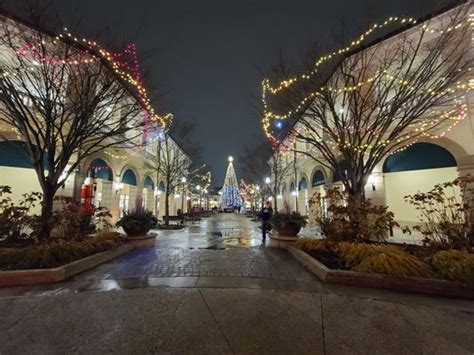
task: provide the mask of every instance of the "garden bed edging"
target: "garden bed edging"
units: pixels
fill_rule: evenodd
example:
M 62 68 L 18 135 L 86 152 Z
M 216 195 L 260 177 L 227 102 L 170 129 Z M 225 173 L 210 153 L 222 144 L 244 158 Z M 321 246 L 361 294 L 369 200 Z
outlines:
M 292 246 L 287 249 L 297 260 L 305 266 L 321 280 L 325 282 L 352 286 L 394 290 L 396 291 L 421 293 L 425 294 L 474 300 L 474 287 L 467 285 L 440 279 L 428 279 L 408 277 L 406 278 L 398 278 L 387 275 L 372 273 L 367 273 L 345 270 L 335 270 L 329 268 L 305 252 Z
M 8 287 L 56 283 L 67 279 L 82 272 L 95 267 L 103 263 L 113 259 L 135 248 L 133 244 L 125 244 L 113 250 L 110 250 L 89 256 L 55 268 L 15 270 L 0 271 L 0 287 Z

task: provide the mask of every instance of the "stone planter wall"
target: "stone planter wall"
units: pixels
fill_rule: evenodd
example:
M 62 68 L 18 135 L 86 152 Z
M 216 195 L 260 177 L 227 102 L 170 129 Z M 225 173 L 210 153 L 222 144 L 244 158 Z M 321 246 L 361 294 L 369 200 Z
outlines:
M 397 278 L 387 275 L 370 273 L 366 273 L 344 270 L 336 270 L 330 269 L 320 262 L 305 252 L 291 246 L 288 251 L 321 280 L 326 282 L 346 285 L 351 286 L 376 288 L 407 292 L 413 292 L 434 295 L 467 299 L 474 299 L 474 287 L 450 281 L 437 279 L 405 278 Z
M 46 269 L 10 270 L 12 271 L 0 271 L 0 287 L 8 287 L 41 284 L 48 284 L 60 282 L 73 276 L 117 257 L 133 249 L 135 247 L 131 244 L 127 244 L 113 250 L 107 251 L 84 258 L 59 267 Z

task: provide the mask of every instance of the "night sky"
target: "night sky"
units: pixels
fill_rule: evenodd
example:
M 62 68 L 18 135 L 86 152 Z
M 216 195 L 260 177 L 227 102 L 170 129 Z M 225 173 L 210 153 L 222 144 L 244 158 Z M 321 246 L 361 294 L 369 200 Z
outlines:
M 229 154 L 237 157 L 245 145 L 251 145 L 264 138 L 259 119 L 256 101 L 260 94 L 260 69 L 278 61 L 279 54 L 294 60 L 311 42 L 318 41 L 322 46 L 332 49 L 334 36 L 341 28 L 341 19 L 356 37 L 360 32 L 357 28 L 366 24 L 368 16 L 379 21 L 389 16 L 404 15 L 418 17 L 450 2 L 430 0 L 398 0 L 394 1 L 378 0 L 253 0 L 175 0 L 171 1 L 147 0 L 56 0 L 57 8 L 65 24 L 81 18 L 79 29 L 87 33 L 109 29 L 118 40 L 137 43 L 139 55 L 145 56 L 145 64 L 152 73 L 155 84 L 163 95 L 160 106 L 173 112 L 176 120 L 196 119 L 200 124 L 195 137 L 204 148 L 204 160 L 212 169 L 215 185 L 222 184 Z

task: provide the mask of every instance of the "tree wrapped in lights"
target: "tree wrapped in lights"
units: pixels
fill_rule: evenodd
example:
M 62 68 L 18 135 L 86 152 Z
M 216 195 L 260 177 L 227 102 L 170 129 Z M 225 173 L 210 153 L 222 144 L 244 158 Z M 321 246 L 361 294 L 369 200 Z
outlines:
M 257 185 L 251 183 L 247 184 L 244 180 L 245 179 L 241 179 L 239 187 L 239 193 L 243 202 L 248 202 L 250 203 L 252 208 L 254 208 L 257 197 Z
M 229 163 L 227 169 L 225 177 L 224 184 L 222 188 L 221 193 L 219 204 L 221 208 L 233 208 L 242 205 L 242 201 L 239 192 L 239 188 L 237 179 L 235 171 L 233 165 L 233 157 L 229 157 L 228 160 Z
M 470 5 L 461 6 L 438 18 L 413 26 L 417 22 L 412 19 L 401 21 L 411 27 L 393 37 L 362 48 L 358 48 L 366 36 L 340 51 L 323 57 L 316 62 L 317 69 L 301 76 L 301 80 L 285 81 L 275 90 L 264 90 L 264 102 L 265 110 L 263 122 L 267 135 L 275 141 L 313 159 L 339 176 L 351 200 L 358 205 L 365 196 L 365 186 L 372 171 L 388 155 L 424 137 L 436 138 L 443 135 L 466 116 L 465 92 L 470 89 L 471 68 L 473 63 L 470 12 Z M 279 142 L 270 130 L 273 121 L 298 114 L 298 120 L 283 143 Z M 324 75 L 320 64 L 342 53 L 343 57 L 334 67 L 328 79 Z M 269 87 L 268 81 L 264 81 L 264 86 Z
M 239 157 L 244 175 L 255 184 L 261 187 L 260 193 L 272 196 L 274 201 L 274 209 L 278 212 L 278 197 L 280 194 L 284 183 L 287 178 L 292 175 L 293 167 L 293 159 L 285 153 L 287 153 L 283 146 L 273 146 L 268 142 L 263 142 L 253 148 L 245 147 L 243 155 Z
M 81 41 L 69 34 L 57 36 L 25 26 L 3 16 L 0 23 L 2 54 L 0 61 L 0 123 L 4 123 L 2 136 L 22 140 L 37 176 L 43 193 L 40 237 L 47 238 L 50 234 L 54 195 L 85 158 L 108 148 L 128 148 L 142 145 L 143 128 L 150 115 L 146 113 L 147 102 L 143 101 L 143 91 L 134 91 L 137 87 L 130 82 L 140 80 L 112 58 L 111 54 L 98 47 L 95 42 Z M 35 17 L 35 28 L 42 28 L 42 18 Z

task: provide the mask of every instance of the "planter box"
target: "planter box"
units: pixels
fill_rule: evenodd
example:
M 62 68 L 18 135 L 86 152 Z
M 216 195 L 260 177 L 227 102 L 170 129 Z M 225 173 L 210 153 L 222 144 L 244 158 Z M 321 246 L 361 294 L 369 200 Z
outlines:
M 292 255 L 312 272 L 321 280 L 326 282 L 353 286 L 395 290 L 405 292 L 413 292 L 441 296 L 467 299 L 474 300 L 474 287 L 458 283 L 445 280 L 416 278 L 398 278 L 387 275 L 371 273 L 366 273 L 344 270 L 338 270 L 330 269 L 320 262 L 305 252 L 292 246 L 288 250 Z
M 298 238 L 298 236 L 291 236 L 281 235 L 278 233 L 268 233 L 270 240 L 270 246 L 278 248 L 287 249 L 295 243 L 295 242 Z
M 133 249 L 135 247 L 131 244 L 126 244 L 114 250 L 107 251 L 84 258 L 59 267 L 46 269 L 34 269 L 20 270 L 0 271 L 0 287 L 7 287 L 56 283 L 62 281 L 91 268 L 115 258 Z
M 155 245 L 155 241 L 157 234 L 155 233 L 149 233 L 149 234 L 142 236 L 127 236 L 127 241 L 132 245 L 135 247 L 150 247 Z

